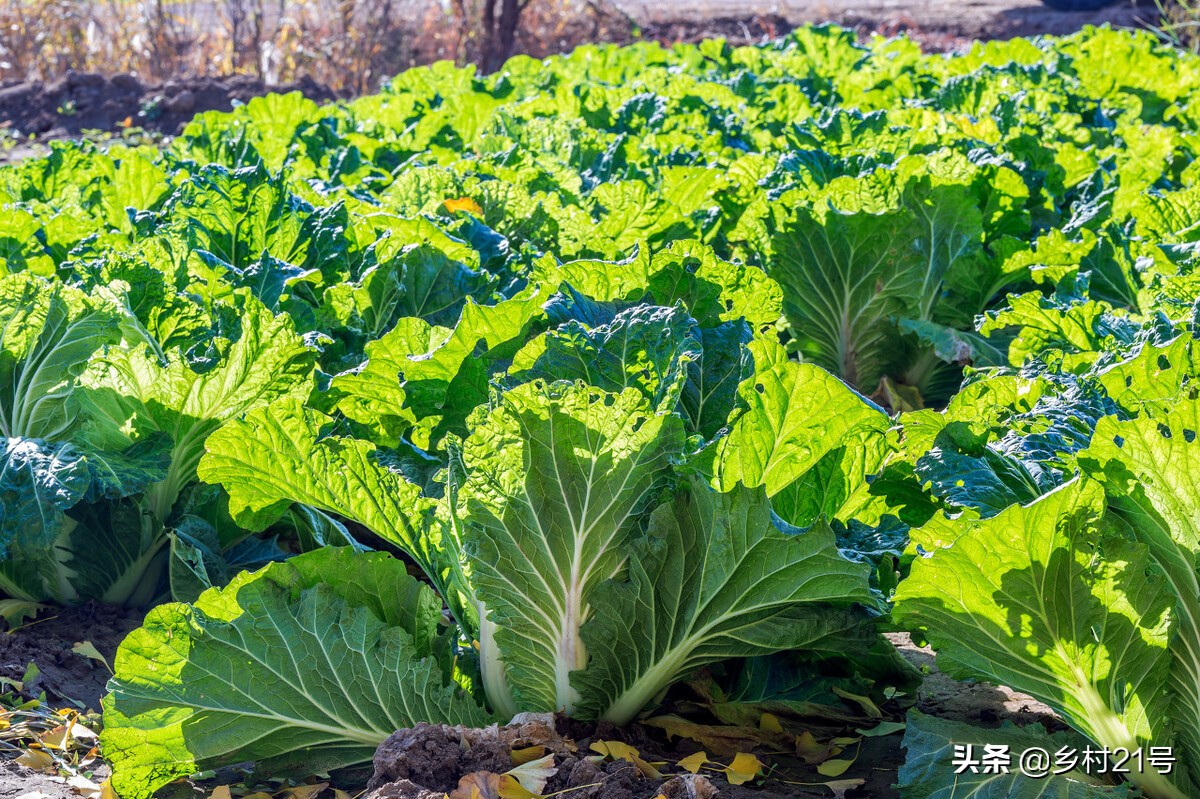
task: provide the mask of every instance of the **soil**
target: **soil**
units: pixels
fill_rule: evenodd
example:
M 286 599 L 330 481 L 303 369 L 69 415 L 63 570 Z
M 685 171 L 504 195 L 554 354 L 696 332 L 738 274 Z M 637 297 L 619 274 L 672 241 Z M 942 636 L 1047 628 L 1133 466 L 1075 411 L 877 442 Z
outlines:
M 829 780 L 799 757 L 755 750 L 774 770 L 761 786 L 730 785 L 718 771 L 708 770 L 697 778 L 674 766 L 662 766 L 665 781 L 644 776 L 637 765 L 623 760 L 599 760 L 590 746 L 597 741 L 617 741 L 633 746 L 645 761 L 675 763 L 700 748 L 687 739 L 666 740 L 658 730 L 635 724 L 620 729 L 607 724 L 585 724 L 551 716 L 530 714 L 505 727 L 477 729 L 424 724 L 395 733 L 378 749 L 366 799 L 442 799 L 443 795 L 470 796 L 470 787 L 482 787 L 513 767 L 512 750 L 538 745 L 554 758 L 555 772 L 544 786 L 543 793 L 569 790 L 576 799 L 651 799 L 660 795 L 673 799 L 811 799 L 830 796 Z M 929 673 L 917 694 L 915 707 L 928 714 L 991 728 L 1008 719 L 1019 724 L 1040 723 L 1053 730 L 1063 726 L 1048 707 L 1027 696 L 1002 687 L 958 682 L 937 671 L 931 649 L 915 646 L 906 633 L 888 636 L 912 664 Z M 867 738 L 846 753 L 857 761 L 839 779 L 851 781 L 844 796 L 898 799 L 893 783 L 904 758 L 901 733 Z
M 47 701 L 54 706 L 97 711 L 110 673 L 107 666 L 72 650 L 75 643 L 90 642 L 111 666 L 120 641 L 141 623 L 143 613 L 105 605 L 92 603 L 78 607 L 47 611 L 33 621 L 12 631 L 0 632 L 0 677 L 21 681 L 30 663 L 36 664 L 40 674 L 24 684 L 21 694 L 32 700 L 45 691 Z
M 170 135 L 177 134 L 194 115 L 209 110 L 230 110 L 234 104 L 271 92 L 300 91 L 316 101 L 332 100 L 335 94 L 310 79 L 293 85 L 268 86 L 256 78 L 244 75 L 220 78 L 186 78 L 159 85 L 146 85 L 130 74 L 105 75 L 71 72 L 59 80 L 49 83 L 34 81 L 0 84 L 0 127 L 24 136 L 33 135 L 43 138 L 77 137 L 85 131 L 116 131 L 133 126 Z
M 79 799 L 79 795 L 70 790 L 65 784 L 51 776 L 42 774 L 11 762 L 0 761 L 0 799 Z
M 789 778 L 809 785 L 788 785 L 776 779 L 757 789 L 730 785 L 718 775 L 671 777 L 668 783 L 644 778 L 632 764 L 622 761 L 596 764 L 587 759 L 591 741 L 619 739 L 636 747 L 646 759 L 674 762 L 698 748 L 688 740 L 667 742 L 660 732 L 635 725 L 623 730 L 534 719 L 515 727 L 476 731 L 425 725 L 393 735 L 378 752 L 368 799 L 442 799 L 466 775 L 507 771 L 514 746 L 539 744 L 556 754 L 557 771 L 543 792 L 588 785 L 569 794 L 577 799 L 648 799 L 661 793 L 668 799 L 813 799 L 831 796 L 823 778 L 798 758 L 774 757 L 771 761 Z M 615 0 L 638 24 L 644 37 L 671 43 L 722 35 L 737 44 L 776 37 L 805 22 L 836 21 L 865 35 L 907 33 L 929 50 L 944 51 L 966 47 L 972 39 L 1070 33 L 1089 23 L 1137 27 L 1150 17 L 1154 4 L 1117 3 L 1099 12 L 1061 13 L 1027 0 L 803 0 Z M 269 91 L 298 90 L 317 101 L 333 100 L 333 92 L 309 80 L 295 86 L 269 87 L 251 77 L 183 79 L 149 87 L 130 75 L 69 74 L 56 82 L 0 83 L 0 130 L 35 136 L 40 140 L 77 136 L 87 131 L 117 131 L 132 126 L 172 136 L 197 112 L 226 109 Z M 110 664 L 120 640 L 141 622 L 140 614 L 96 604 L 50 612 L 13 632 L 0 632 L 0 676 L 20 681 L 32 661 L 41 672 L 21 692 L 31 699 L 43 692 L 53 706 L 97 709 L 109 675 L 107 667 L 72 650 L 74 643 L 89 640 Z M 905 634 L 889 636 L 907 659 L 927 673 L 914 705 L 927 714 L 987 727 L 1005 720 L 1062 727 L 1049 708 L 1026 696 L 998 686 L 959 683 L 936 670 L 931 650 L 915 646 Z M 904 755 L 900 734 L 865 739 L 855 765 L 844 777 L 864 781 L 845 796 L 896 799 L 892 783 Z M 55 778 L 0 760 L 0 799 L 69 799 L 78 795 Z M 0 162 L 24 157 L 35 151 L 26 144 L 0 152 Z
M 815 0 L 612 0 L 616 7 L 640 25 L 642 35 L 664 41 L 687 41 L 720 35 L 735 43 L 749 43 L 780 35 L 805 23 L 835 22 L 857 31 L 862 36 L 878 33 L 888 36 L 904 32 L 931 51 L 949 51 L 967 46 L 975 39 L 1005 39 L 1021 36 L 1070 34 L 1087 25 L 1111 24 L 1115 27 L 1143 27 L 1157 18 L 1155 0 L 1115 0 L 1108 7 L 1094 11 L 1072 12 L 1057 11 L 1035 0 Z
M 15 692 L 25 699 L 35 699 L 44 694 L 50 707 L 97 711 L 110 673 L 106 665 L 73 651 L 75 643 L 89 641 L 110 666 L 120 641 L 142 622 L 143 612 L 91 603 L 80 607 L 45 611 L 32 621 L 12 630 L 0 631 L 0 677 L 22 682 L 22 689 Z M 79 799 L 79 794 L 66 785 L 63 778 L 38 772 L 0 758 L 0 799 Z M 100 762 L 91 776 L 96 783 L 102 782 L 108 775 L 108 766 Z M 37 676 L 27 681 L 23 680 L 32 662 L 38 669 Z M 3 691 L 13 690 L 14 686 L 5 684 Z
M 592 763 L 590 745 L 597 741 L 620 741 L 635 747 L 645 760 L 675 762 L 701 748 L 688 739 L 667 740 L 661 731 L 640 725 L 618 728 L 532 715 L 509 727 L 475 730 L 425 724 L 395 733 L 378 751 L 367 799 L 439 799 L 455 790 L 464 778 L 479 780 L 512 768 L 512 750 L 537 745 L 554 755 L 557 771 L 546 784 L 544 794 L 571 788 L 574 799 L 651 799 L 661 793 L 668 799 L 814 799 L 831 796 L 824 777 L 798 757 L 757 751 L 776 770 L 763 786 L 731 786 L 718 772 L 708 771 L 699 779 L 664 766 L 666 781 L 645 778 L 634 765 L 624 761 Z M 31 699 L 44 692 L 51 706 L 97 709 L 109 674 L 107 667 L 72 650 L 75 643 L 89 640 L 110 664 L 121 639 L 141 622 L 141 613 L 92 603 L 81 607 L 51 611 L 11 632 L 0 632 L 0 676 L 20 681 L 32 661 L 41 672 L 20 691 Z M 1062 726 L 1049 708 L 1026 696 L 1001 687 L 957 682 L 935 669 L 932 650 L 915 646 L 905 633 L 888 636 L 911 663 L 927 673 L 914 705 L 927 714 L 989 727 L 1008 719 L 1020 724 L 1041 723 L 1054 729 Z M 892 783 L 904 756 L 900 734 L 863 739 L 854 766 L 841 778 L 863 781 L 845 794 L 847 798 L 897 799 Z M 56 778 L 0 760 L 0 799 L 69 799 L 78 795 Z M 364 786 L 349 786 L 356 795 Z
M 613 6 L 643 37 L 668 43 L 722 36 L 736 44 L 757 42 L 779 36 L 804 23 L 831 21 L 850 27 L 862 36 L 906 33 L 931 51 L 948 51 L 966 47 L 974 39 L 1002 39 L 1025 35 L 1071 33 L 1085 25 L 1106 23 L 1119 27 L 1143 27 L 1155 20 L 1154 0 L 1123 0 L 1096 12 L 1059 12 L 1031 0 L 750 0 L 611 0 Z M 30 135 L 41 141 L 78 136 L 90 131 L 115 133 L 132 127 L 167 136 L 177 134 L 194 114 L 209 110 L 229 110 L 233 104 L 270 92 L 300 91 L 317 102 L 335 99 L 332 90 L 308 78 L 294 85 L 270 86 L 251 76 L 183 78 L 149 86 L 130 74 L 104 75 L 70 72 L 57 81 L 0 82 L 0 136 L 7 132 L 20 143 L 0 148 L 0 163 L 16 161 L 42 151 L 27 141 Z M 583 41 L 555 40 L 565 51 Z M 586 36 L 585 25 L 574 35 Z

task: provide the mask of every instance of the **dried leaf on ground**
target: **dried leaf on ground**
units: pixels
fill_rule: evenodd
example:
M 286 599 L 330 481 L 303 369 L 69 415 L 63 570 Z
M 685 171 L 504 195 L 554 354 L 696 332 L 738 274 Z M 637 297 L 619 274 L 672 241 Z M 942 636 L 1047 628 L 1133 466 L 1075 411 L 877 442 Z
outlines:
M 759 744 L 776 751 L 791 751 L 794 746 L 794 738 L 790 734 L 774 732 L 751 727 L 707 725 L 695 723 L 674 715 L 654 717 L 645 721 L 646 725 L 662 729 L 670 737 L 680 737 L 692 740 L 721 756 L 731 756 Z

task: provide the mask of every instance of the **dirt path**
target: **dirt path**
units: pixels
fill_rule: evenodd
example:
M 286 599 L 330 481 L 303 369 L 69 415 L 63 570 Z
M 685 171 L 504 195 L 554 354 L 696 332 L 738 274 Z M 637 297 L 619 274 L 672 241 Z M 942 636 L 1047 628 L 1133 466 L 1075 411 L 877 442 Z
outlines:
M 889 33 L 907 31 L 937 40 L 944 37 L 952 47 L 954 40 L 991 39 L 1043 34 L 1060 35 L 1078 31 L 1083 25 L 1108 23 L 1120 27 L 1141 27 L 1144 21 L 1152 19 L 1156 8 L 1152 0 L 1122 0 L 1098 12 L 1062 12 L 1053 10 L 1035 0 L 612 0 L 615 5 L 642 25 L 667 26 L 689 23 L 693 25 L 720 20 L 764 18 L 794 26 L 806 23 L 832 21 L 862 30 Z

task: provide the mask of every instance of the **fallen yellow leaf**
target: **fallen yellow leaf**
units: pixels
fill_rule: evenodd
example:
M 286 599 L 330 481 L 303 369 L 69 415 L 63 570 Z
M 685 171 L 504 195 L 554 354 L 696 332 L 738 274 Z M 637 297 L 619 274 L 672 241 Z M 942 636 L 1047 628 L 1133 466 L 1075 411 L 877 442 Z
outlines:
M 748 753 L 738 753 L 729 766 L 725 768 L 726 780 L 733 785 L 741 785 L 753 779 L 761 773 L 764 767 L 757 757 Z
M 501 799 L 537 799 L 541 795 L 530 790 L 525 786 L 521 784 L 520 780 L 510 774 L 500 775 L 497 787 L 497 796 Z
M 456 789 L 448 795 L 448 799 L 500 799 L 500 781 L 501 775 L 491 772 L 479 771 L 462 776 Z
M 101 787 L 101 799 L 119 799 L 117 794 L 111 786 L 110 780 L 106 780 Z
M 71 729 L 69 724 L 67 725 L 59 725 L 48 731 L 41 734 L 38 739 L 41 744 L 49 749 L 64 750 L 69 746 L 71 738 Z
M 701 767 L 708 762 L 707 752 L 701 751 L 683 758 L 676 764 L 682 768 L 693 774 L 698 773 Z
M 546 753 L 545 747 L 541 745 L 536 745 L 524 748 L 512 750 L 511 755 L 513 763 L 518 766 L 543 757 Z
M 558 769 L 554 765 L 554 756 L 550 754 L 514 767 L 503 776 L 517 780 L 532 795 L 538 795 L 543 791 L 548 780 L 557 773 Z
M 291 787 L 286 789 L 282 794 L 288 799 L 314 799 L 323 791 L 328 787 L 328 783 L 317 783 L 315 784 Z
M 14 760 L 16 763 L 27 767 L 36 771 L 44 771 L 50 768 L 54 765 L 53 757 L 48 753 L 39 749 L 28 749 Z
M 769 713 L 763 713 L 759 723 L 759 728 L 764 731 L 776 733 L 783 733 L 784 731 L 781 723 L 777 717 Z
M 102 799 L 103 790 L 102 786 L 83 776 L 77 774 L 67 779 L 66 784 L 69 787 L 76 793 L 88 799 Z
M 820 763 L 840 753 L 843 748 L 830 743 L 819 743 L 810 732 L 805 731 L 796 737 L 795 746 L 795 753 L 809 765 Z
M 445 200 L 443 204 L 446 210 L 451 213 L 462 211 L 467 211 L 476 215 L 482 215 L 483 210 L 479 204 L 471 198 L 463 197 L 464 198 L 449 199 Z
M 215 787 L 210 795 L 209 799 L 232 799 L 232 796 L 230 786 L 225 785 Z
M 640 753 L 636 748 L 619 741 L 600 741 L 591 743 L 590 749 L 614 760 L 624 760 L 636 766 L 643 776 L 653 779 L 661 779 L 662 775 L 654 766 L 666 764 L 664 762 L 650 763 L 641 758 Z
M 730 726 L 704 725 L 689 721 L 676 715 L 665 715 L 647 719 L 644 724 L 662 729 L 670 737 L 683 737 L 694 741 L 719 756 L 731 756 L 759 744 L 774 750 L 790 750 L 795 742 L 791 735 L 772 732 L 745 726 Z

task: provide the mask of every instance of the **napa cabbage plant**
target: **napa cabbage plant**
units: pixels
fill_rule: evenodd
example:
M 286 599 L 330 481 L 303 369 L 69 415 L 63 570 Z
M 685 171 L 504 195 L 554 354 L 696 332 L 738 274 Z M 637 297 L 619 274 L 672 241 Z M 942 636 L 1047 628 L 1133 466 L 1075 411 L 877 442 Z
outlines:
M 277 317 L 244 293 L 219 317 L 227 320 L 228 330 L 213 323 L 204 339 L 194 338 L 190 352 L 177 345 L 165 350 L 130 310 L 121 284 L 88 293 L 25 274 L 0 279 L 0 412 L 4 443 L 0 453 L 0 586 L 9 597 L 70 604 L 91 599 L 138 606 L 166 594 L 169 566 L 183 579 L 189 559 L 201 571 L 200 546 L 209 554 L 210 565 L 246 539 L 249 533 L 232 525 L 207 526 L 195 507 L 220 499 L 197 494 L 196 468 L 206 437 L 226 420 L 282 397 L 305 397 L 312 389 L 315 352 L 296 335 L 287 317 Z M 253 562 L 274 557 L 270 548 L 248 547 L 241 552 Z
M 428 585 L 416 585 L 399 559 L 330 548 L 295 557 L 205 592 L 193 605 L 163 605 L 121 647 L 105 709 L 104 745 L 115 766 L 114 786 L 124 795 L 142 797 L 176 776 L 230 762 L 256 760 L 273 769 L 349 766 L 367 760 L 392 729 L 419 721 L 478 724 L 526 711 L 554 711 L 624 724 L 658 701 L 670 686 L 708 663 L 791 650 L 866 652 L 879 640 L 873 624 L 880 602 L 869 581 L 870 564 L 844 555 L 830 519 L 873 502 L 862 473 L 884 457 L 889 418 L 820 368 L 789 361 L 779 343 L 756 336 L 743 316 L 732 317 L 718 281 L 696 277 L 731 274 L 717 260 L 672 274 L 670 258 L 636 278 L 608 264 L 627 284 L 589 297 L 563 282 L 493 306 L 465 306 L 456 328 L 441 333 L 422 321 L 368 351 L 373 360 L 330 384 L 342 418 L 285 398 L 228 422 L 208 438 L 198 476 L 227 490 L 232 518 L 248 529 L 263 529 L 296 503 L 370 530 L 415 563 Z M 375 367 L 392 377 L 390 427 L 374 427 L 363 414 L 364 382 Z M 726 435 L 757 442 L 761 463 L 734 456 L 748 446 L 718 447 Z M 556 279 L 573 267 L 546 263 Z
M 1022 412 L 1019 406 L 993 415 L 989 425 L 1012 425 L 1004 447 L 980 443 L 981 455 L 954 458 L 977 464 L 974 470 L 957 467 L 976 486 L 970 495 L 935 488 L 953 504 L 911 535 L 920 553 L 896 594 L 895 619 L 925 635 L 937 651 L 939 666 L 953 676 L 988 680 L 1028 693 L 1051 707 L 1073 728 L 1075 739 L 1060 745 L 1135 752 L 1170 751 L 1172 763 L 1146 761 L 1124 776 L 1147 797 L 1180 799 L 1197 793 L 1197 723 L 1200 632 L 1197 599 L 1200 582 L 1195 470 L 1200 411 L 1194 384 L 1200 363 L 1189 325 L 1163 345 L 1144 340 L 1130 357 L 1100 366 L 1091 375 L 1057 378 L 1076 392 L 1081 382 L 1092 389 L 1091 407 L 1103 410 L 1075 416 L 1075 439 L 1055 433 L 1054 397 L 1058 388 L 1043 375 L 1042 385 L 1026 386 L 1034 406 Z M 920 795 L 932 795 L 944 785 L 951 744 L 960 732 L 922 716 L 906 741 L 919 763 L 900 776 Z M 1119 789 L 1079 770 L 1052 778 L 1052 785 L 1018 784 L 1009 776 L 1002 783 L 1012 796 L 1039 795 L 1046 789 L 1073 796 L 1103 796 Z M 1020 494 L 978 477 L 985 465 L 1002 464 L 1047 476 L 1047 483 Z M 992 780 L 967 778 L 978 792 Z M 1046 747 L 1049 743 L 1033 735 L 1024 745 Z M 945 462 L 940 445 L 925 456 Z M 1010 403 L 1026 392 L 1009 391 Z M 1022 446 L 1040 438 L 1041 447 Z M 930 463 L 934 475 L 944 467 Z

